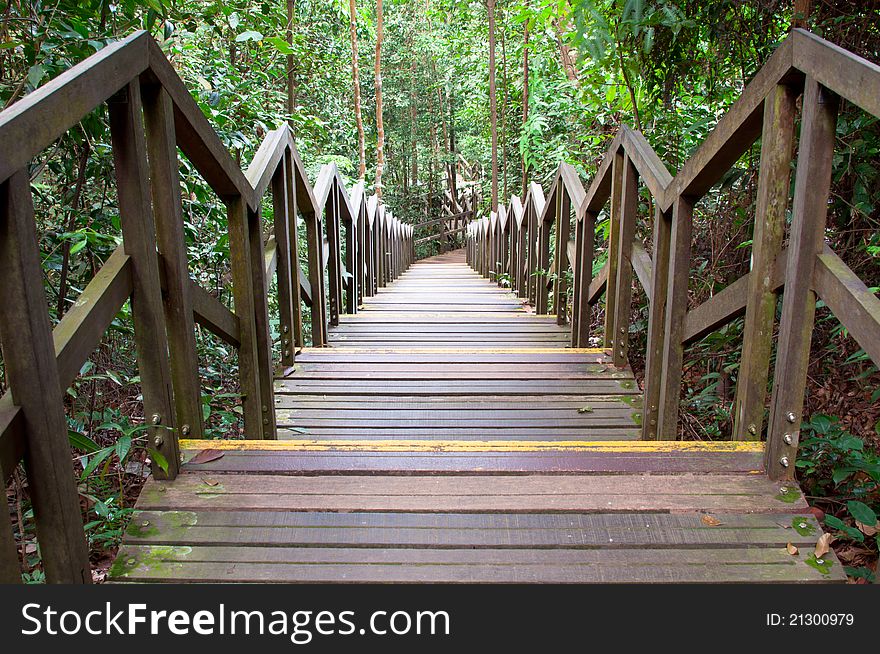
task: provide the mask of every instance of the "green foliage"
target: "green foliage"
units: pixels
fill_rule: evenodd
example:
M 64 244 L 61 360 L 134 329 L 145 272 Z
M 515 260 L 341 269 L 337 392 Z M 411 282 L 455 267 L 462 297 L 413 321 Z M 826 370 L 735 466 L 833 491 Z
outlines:
M 806 494 L 834 509 L 836 514 L 828 512 L 825 517 L 825 526 L 835 531 L 838 537 L 867 545 L 873 541 L 873 549 L 877 549 L 876 529 L 880 510 L 880 455 L 866 448 L 864 441 L 843 429 L 837 418 L 817 413 L 801 427 L 802 438 L 799 448 L 797 466 L 801 484 Z M 847 572 L 850 576 L 871 578 L 870 570 L 863 568 L 848 568 Z

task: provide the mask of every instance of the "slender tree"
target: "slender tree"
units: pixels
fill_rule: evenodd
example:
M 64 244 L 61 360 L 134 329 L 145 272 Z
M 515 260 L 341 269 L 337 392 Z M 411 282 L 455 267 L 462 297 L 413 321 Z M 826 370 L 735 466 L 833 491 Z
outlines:
M 523 83 L 522 106 L 522 121 L 524 127 L 527 122 L 528 118 L 529 86 L 529 32 L 528 21 L 525 21 L 524 26 L 523 49 Z M 525 155 L 521 157 L 522 166 L 522 197 L 525 198 L 528 183 L 526 162 Z
M 491 121 L 491 156 L 492 176 L 491 207 L 493 211 L 498 211 L 498 163 L 497 148 L 498 144 L 497 121 L 496 91 L 495 58 L 495 0 L 487 0 L 489 31 L 489 93 Z
M 287 55 L 286 60 L 287 76 L 287 106 L 288 120 L 291 125 L 293 124 L 293 115 L 295 106 L 296 92 L 296 84 L 294 74 L 294 57 L 292 53 L 293 47 L 293 26 L 295 10 L 294 0 L 287 0 L 287 20 L 286 35 L 288 44 L 291 49 L 291 53 Z
M 365 135 L 362 118 L 361 107 L 361 97 L 359 77 L 358 43 L 357 36 L 356 13 L 356 0 L 349 0 L 350 22 L 350 33 L 352 56 L 352 70 L 355 116 L 358 133 L 359 161 L 358 176 L 359 180 L 364 180 L 366 172 L 365 147 Z
M 383 117 L 381 59 L 381 52 L 383 40 L 383 11 L 382 0 L 377 0 L 376 13 L 377 20 L 376 24 L 377 28 L 374 69 L 375 81 L 376 119 L 377 131 L 377 158 L 375 182 L 375 194 L 381 198 L 382 194 L 382 177 L 384 169 L 384 143 L 385 137 Z
M 501 121 L 502 125 L 501 130 L 501 142 L 502 162 L 501 166 L 503 183 L 502 187 L 503 191 L 502 196 L 505 204 L 508 200 L 507 149 L 507 115 L 508 93 L 507 59 L 506 48 L 506 28 L 507 24 L 506 20 L 507 14 L 506 10 L 502 8 L 502 23 L 501 36 L 502 58 L 502 78 L 501 82 L 502 86 Z

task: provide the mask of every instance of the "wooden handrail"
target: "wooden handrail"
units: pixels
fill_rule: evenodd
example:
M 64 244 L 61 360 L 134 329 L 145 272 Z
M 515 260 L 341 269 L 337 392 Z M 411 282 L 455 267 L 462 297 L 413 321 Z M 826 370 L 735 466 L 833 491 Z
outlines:
M 245 172 L 236 163 L 157 44 L 146 32 L 139 32 L 105 48 L 0 113 L 0 138 L 8 150 L 0 162 L 0 297 L 8 309 L 0 314 L 0 330 L 10 388 L 0 399 L 0 475 L 5 481 L 24 456 L 48 581 L 83 582 L 89 580 L 87 554 L 72 476 L 61 473 L 70 463 L 68 437 L 61 398 L 125 302 L 131 298 L 148 440 L 153 450 L 153 475 L 172 479 L 179 469 L 178 435 L 200 438 L 203 430 L 194 327 L 198 323 L 237 349 L 246 438 L 275 438 L 275 427 L 267 278 L 277 277 L 282 366 L 293 365 L 296 349 L 304 345 L 301 302 L 311 305 L 313 346 L 325 345 L 328 316 L 335 323 L 341 310 L 354 314 L 361 299 L 395 278 L 413 261 L 413 230 L 401 223 L 359 184 L 349 193 L 335 165 L 325 166 L 314 187 L 306 177 L 290 128 L 284 125 L 268 133 Z M 52 332 L 49 327 L 27 170 L 29 161 L 105 101 L 108 105 L 123 240 Z M 227 206 L 234 312 L 189 277 L 180 205 L 178 147 Z M 307 230 L 308 276 L 299 268 L 297 216 L 302 214 Z M 262 232 L 261 208 L 264 194 L 272 192 L 273 232 L 267 240 Z M 1 579 L 14 563 L 0 547 Z M 330 292 L 324 293 L 325 260 Z
M 561 279 L 568 246 L 560 200 L 577 198 L 573 269 L 572 345 L 586 346 L 589 307 L 605 292 L 605 342 L 618 366 L 627 363 L 630 298 L 633 274 L 645 290 L 650 308 L 642 438 L 676 438 L 684 347 L 744 314 L 744 343 L 735 404 L 734 439 L 761 438 L 778 292 L 785 288 L 766 446 L 766 470 L 773 479 L 791 478 L 794 470 L 816 296 L 821 297 L 876 365 L 880 363 L 880 299 L 823 243 L 838 102 L 841 97 L 880 118 L 880 67 L 799 28 L 783 41 L 694 153 L 673 177 L 641 134 L 622 125 L 583 195 L 570 171 L 559 169 L 551 184 L 546 204 L 533 183 L 523 201 L 513 195 L 509 205 L 514 218 L 504 230 L 468 229 L 468 261 L 486 275 L 487 253 L 511 248 L 499 271 L 509 273 L 515 290 L 543 308 L 547 285 L 533 282 L 539 270 L 548 268 L 549 228 L 542 233 L 539 226 L 557 222 L 557 250 L 551 267 Z M 697 307 L 687 309 L 693 206 L 761 136 L 762 147 L 751 271 Z M 651 251 L 634 240 L 639 182 L 645 186 L 656 207 Z M 796 99 L 802 93 L 803 103 L 790 246 L 782 248 L 795 135 Z M 595 219 L 611 200 L 608 260 L 594 279 L 592 273 Z M 557 315 L 566 310 L 557 298 Z

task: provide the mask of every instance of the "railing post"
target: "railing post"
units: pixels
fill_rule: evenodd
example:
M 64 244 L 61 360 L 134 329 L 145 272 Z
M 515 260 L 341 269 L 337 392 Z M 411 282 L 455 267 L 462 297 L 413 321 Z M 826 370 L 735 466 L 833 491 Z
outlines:
M 589 287 L 592 280 L 592 268 L 594 256 L 594 236 L 596 215 L 588 211 L 581 217 L 576 217 L 575 232 L 575 261 L 573 265 L 574 282 L 571 333 L 571 343 L 572 347 L 582 348 L 588 345 L 590 321 Z
M 537 221 L 537 211 L 535 208 L 536 201 L 534 196 L 524 219 L 528 221 L 527 244 L 527 267 L 526 271 L 527 299 L 534 308 L 536 305 L 538 278 L 537 274 L 538 266 L 538 243 L 540 236 L 540 228 Z
M 515 277 L 516 285 L 516 292 L 518 297 L 525 298 L 528 292 L 527 287 L 527 267 L 528 263 L 527 250 L 527 244 L 528 232 L 527 217 L 525 214 L 525 207 L 523 211 L 522 219 L 517 228 L 517 242 L 516 246 L 517 250 L 517 264 Z
M 342 300 L 340 241 L 340 191 L 335 179 L 331 184 L 327 207 L 325 211 L 325 223 L 328 242 L 328 256 L 327 269 L 329 281 L 328 288 L 329 324 L 336 327 L 339 323 L 339 316 Z
M 610 201 L 608 253 L 608 272 L 605 296 L 604 348 L 615 349 L 615 339 L 614 324 L 618 294 L 617 284 L 620 250 L 619 246 L 622 218 L 623 177 L 625 163 L 625 155 L 619 151 L 614 154 L 612 169 L 612 184 Z
M 121 228 L 125 252 L 131 257 L 133 290 L 131 302 L 138 362 L 146 424 L 151 424 L 148 434 L 149 443 L 167 462 L 167 474 L 154 459 L 152 469 L 154 477 L 160 479 L 176 477 L 180 461 L 168 358 L 168 343 L 163 318 L 164 313 L 154 219 L 150 196 L 150 187 L 140 88 L 138 82 L 132 82 L 108 102 Z
M 666 310 L 668 295 L 668 278 L 672 223 L 671 213 L 663 213 L 658 206 L 655 210 L 653 233 L 653 253 L 651 301 L 649 307 L 649 320 L 647 342 L 642 433 L 642 440 L 655 440 L 659 437 L 674 439 L 676 434 L 658 433 L 660 393 L 663 375 L 662 363 L 666 337 Z
M 286 230 L 288 242 L 288 259 L 291 265 L 289 269 L 291 292 L 293 343 L 294 347 L 304 347 L 304 337 L 302 319 L 302 299 L 300 283 L 300 272 L 298 226 L 297 216 L 298 210 L 298 204 L 296 188 L 296 168 L 292 151 L 288 147 L 284 159 L 284 168 L 285 172 L 284 183 L 286 198 Z
M 170 368 L 177 424 L 183 436 L 198 439 L 203 437 L 201 392 L 191 293 L 192 282 L 189 275 L 180 190 L 179 169 L 172 102 L 167 92 L 160 85 L 140 85 L 144 98 L 144 110 L 153 207 L 159 252 L 165 275 L 165 326 L 170 357 Z
M 309 211 L 304 214 L 307 233 L 307 238 L 309 277 L 312 293 L 311 319 L 312 343 L 314 347 L 324 347 L 327 343 L 326 310 L 324 288 L 323 261 L 323 242 L 321 224 L 317 211 Z
M 0 277 L 4 286 L 3 309 L 0 313 L 0 343 L 3 349 L 6 374 L 14 402 L 23 412 L 26 447 L 25 463 L 46 579 L 52 583 L 91 583 L 91 576 L 78 493 L 75 482 L 57 365 L 43 282 L 28 171 L 18 171 L 0 185 Z M 16 567 L 6 572 L 8 545 L 4 549 L 4 576 L 15 577 Z M 6 524 L 0 523 L 0 529 L 6 531 Z
M 240 345 L 238 353 L 239 367 L 240 391 L 242 398 L 245 437 L 251 439 L 263 439 L 259 353 L 252 269 L 252 249 L 250 245 L 249 210 L 244 199 L 240 195 L 227 200 L 227 217 L 229 236 L 231 266 L 235 312 L 239 319 L 240 335 Z M 258 261 L 262 267 L 263 259 L 261 255 Z
M 374 295 L 375 274 L 375 257 L 374 234 L 374 229 L 369 219 L 369 203 L 366 206 L 364 221 L 364 245 L 365 277 L 363 291 L 364 297 L 369 297 Z
M 759 179 L 752 249 L 752 261 L 743 331 L 743 346 L 737 378 L 733 440 L 760 440 L 763 425 L 772 343 L 778 296 L 772 285 L 773 267 L 782 247 L 790 185 L 796 95 L 795 90 L 780 84 L 764 99 L 764 111 Z
M 687 299 L 690 269 L 693 207 L 693 199 L 680 195 L 674 202 L 670 241 L 670 253 L 667 282 L 668 286 L 665 312 L 663 352 L 661 366 L 661 381 L 658 399 L 658 430 L 664 439 L 675 440 L 677 436 L 678 415 L 683 357 L 684 326 L 687 310 Z
M 277 259 L 276 274 L 278 293 L 279 317 L 279 328 L 281 332 L 281 366 L 288 367 L 294 365 L 298 334 L 295 326 L 299 319 L 298 313 L 300 302 L 298 264 L 291 255 L 291 249 L 295 247 L 295 231 L 292 239 L 291 223 L 295 224 L 295 208 L 288 203 L 292 196 L 288 193 L 289 187 L 289 167 L 288 154 L 286 153 L 273 176 L 271 184 L 273 213 L 273 227 L 275 236 Z
M 268 305 L 268 289 L 264 259 L 264 243 L 260 210 L 254 211 L 248 208 L 247 212 L 248 244 L 250 248 L 251 281 L 253 290 L 254 322 L 256 329 L 256 359 L 258 371 L 258 387 L 260 394 L 259 401 L 263 439 L 276 439 L 276 425 L 274 409 L 274 374 L 272 362 L 272 341 L 270 333 Z
M 557 317 L 557 324 L 562 325 L 567 324 L 567 293 L 568 287 L 565 276 L 570 263 L 574 270 L 574 262 L 568 262 L 568 242 L 570 237 L 571 203 L 568 193 L 564 185 L 562 175 L 559 179 L 560 187 L 557 192 L 556 215 L 556 243 L 555 254 L 557 278 L 554 288 L 554 307 Z
M 614 347 L 612 356 L 614 365 L 623 366 L 628 364 L 629 325 L 631 316 L 632 286 L 633 269 L 632 264 L 632 252 L 638 208 L 638 172 L 629 157 L 624 157 L 618 215 L 619 223 L 617 235 L 616 259 L 617 263 L 616 280 L 613 287 L 617 295 L 613 302 L 614 311 L 611 320 Z
M 792 479 L 794 474 L 805 390 L 816 299 L 812 286 L 814 263 L 822 248 L 830 186 L 839 98 L 808 76 L 805 84 L 788 259 L 787 264 L 767 441 L 765 452 L 767 472 L 771 479 Z
M 546 208 L 548 216 L 537 215 L 536 219 L 538 227 L 537 250 L 536 268 L 544 272 L 543 276 L 535 277 L 535 314 L 545 315 L 548 311 L 549 291 L 548 286 L 551 280 L 550 275 L 550 237 L 553 221 L 557 219 L 556 212 L 558 208 L 557 198 L 561 192 L 561 178 L 556 188 L 556 193 L 554 197 L 548 198 Z M 560 261 L 556 261 L 556 266 L 558 271 Z
M 343 304 L 345 313 L 350 314 L 356 313 L 357 309 L 357 281 L 356 258 L 357 253 L 356 226 L 355 218 L 351 217 L 351 221 L 346 224 L 345 235 L 345 244 L 344 267 L 349 276 L 341 278 L 341 283 L 344 294 L 345 300 Z M 343 188 L 340 192 L 345 192 Z

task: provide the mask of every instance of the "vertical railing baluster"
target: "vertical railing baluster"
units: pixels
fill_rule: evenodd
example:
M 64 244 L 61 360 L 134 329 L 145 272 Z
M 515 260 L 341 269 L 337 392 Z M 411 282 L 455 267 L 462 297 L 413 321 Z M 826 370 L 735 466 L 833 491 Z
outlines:
M 14 402 L 22 412 L 26 453 L 24 460 L 44 570 L 49 583 L 91 583 L 91 577 L 87 546 L 81 518 L 81 508 L 72 465 L 67 426 L 43 281 L 28 170 L 20 170 L 0 185 L 0 278 L 3 284 L 3 309 L 0 313 L 0 342 L 3 352 L 6 377 Z M 11 554 L 7 543 L 3 548 L 3 577 L 21 578 L 17 561 L 7 560 Z M 0 529 L 6 533 L 6 524 L 0 521 Z M 158 288 L 158 273 L 155 282 Z
M 614 321 L 616 313 L 616 303 L 618 298 L 617 283 L 618 269 L 620 265 L 619 258 L 619 246 L 622 208 L 623 178 L 625 159 L 623 152 L 619 151 L 614 154 L 612 166 L 612 178 L 609 220 L 608 259 L 608 272 L 605 299 L 604 348 L 609 349 L 614 349 L 615 344 Z
M 638 208 L 639 191 L 637 170 L 627 155 L 623 162 L 623 173 L 621 181 L 620 209 L 618 213 L 619 226 L 616 246 L 617 274 L 613 287 L 616 293 L 616 298 L 613 303 L 614 311 L 611 322 L 614 344 L 612 355 L 614 366 L 628 366 L 629 325 L 631 316 L 632 284 L 633 271 L 632 262 L 632 252 Z
M 743 331 L 743 343 L 739 369 L 737 375 L 733 440 L 760 440 L 763 426 L 773 335 L 778 296 L 772 285 L 773 267 L 782 247 L 788 205 L 797 93 L 787 86 L 779 85 L 765 98 L 758 188 L 752 246 L 752 261 Z
M 276 244 L 276 254 L 277 258 L 276 273 L 279 313 L 279 327 L 281 342 L 281 364 L 285 367 L 292 366 L 295 360 L 294 326 L 294 297 L 299 295 L 294 292 L 294 284 L 298 292 L 299 285 L 296 264 L 291 258 L 290 249 L 291 240 L 289 227 L 291 213 L 288 204 L 287 181 L 287 159 L 285 155 L 273 175 L 271 185 L 273 212 L 273 226 Z
M 323 240 L 321 222 L 319 215 L 320 207 L 315 211 L 308 211 L 303 214 L 307 232 L 307 250 L 310 286 L 312 295 L 311 318 L 312 341 L 313 347 L 324 347 L 327 343 L 326 310 L 324 288 L 323 255 Z
M 557 324 L 562 325 L 567 324 L 567 288 L 566 273 L 569 267 L 567 247 L 570 235 L 570 223 L 571 217 L 570 198 L 563 182 L 563 178 L 560 176 L 555 208 L 556 218 L 556 246 L 554 255 L 556 262 L 556 271 L 557 277 L 554 287 L 554 307 L 557 317 Z M 570 262 L 573 268 L 575 262 Z
M 813 270 L 817 256 L 822 250 L 830 189 L 839 98 L 811 77 L 807 77 L 804 92 L 788 258 L 787 263 L 769 422 L 767 446 L 765 450 L 766 468 L 771 479 L 792 479 L 794 474 L 809 360 L 810 346 L 815 314 L 816 295 L 812 288 Z
M 150 184 L 139 83 L 133 82 L 108 101 L 111 137 L 115 168 L 121 228 L 125 252 L 131 257 L 133 288 L 131 303 L 146 424 L 151 425 L 147 434 L 150 444 L 167 463 L 167 473 L 159 463 L 158 457 L 153 457 L 153 473 L 156 478 L 175 478 L 179 467 L 178 435 L 176 430 L 171 378 L 168 361 L 168 345 L 163 318 L 164 314 L 155 228 L 150 195 Z
M 662 362 L 661 364 L 662 376 L 658 400 L 658 429 L 664 439 L 675 440 L 677 436 L 680 392 L 684 344 L 684 330 L 690 272 L 691 244 L 693 225 L 693 199 L 680 195 L 674 202 L 670 242 L 670 251 Z
M 182 435 L 196 439 L 203 438 L 201 393 L 191 294 L 191 280 L 189 274 L 180 189 L 179 168 L 172 102 L 169 95 L 160 85 L 142 85 L 153 208 L 155 218 L 158 247 L 165 275 L 165 327 L 168 343 L 176 420 Z
M 649 313 L 644 391 L 642 436 L 643 440 L 675 439 L 676 435 L 658 431 L 660 392 L 663 374 L 662 362 L 666 332 L 666 310 L 668 295 L 668 280 L 672 225 L 672 213 L 663 213 L 658 206 L 655 210 L 653 233 L 652 285 Z
M 286 196 L 286 226 L 288 241 L 288 259 L 290 263 L 291 316 L 293 336 L 293 348 L 304 348 L 304 337 L 302 321 L 302 301 L 300 281 L 300 275 L 301 267 L 299 253 L 298 203 L 296 189 L 296 174 L 292 150 L 288 146 L 284 158 L 284 188 Z

